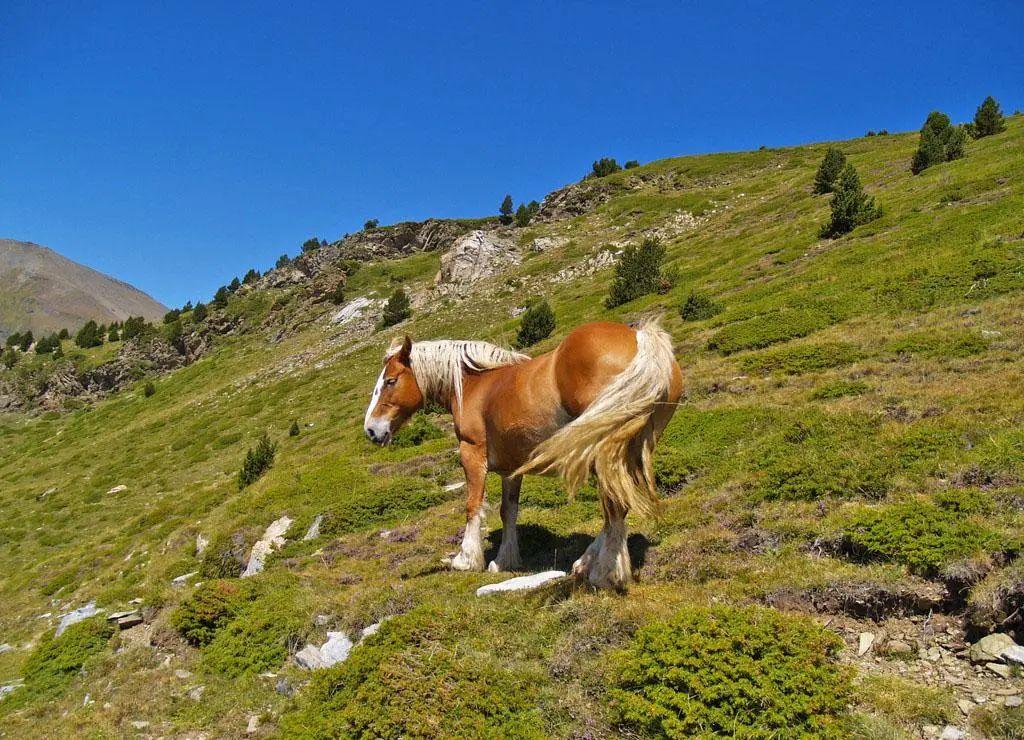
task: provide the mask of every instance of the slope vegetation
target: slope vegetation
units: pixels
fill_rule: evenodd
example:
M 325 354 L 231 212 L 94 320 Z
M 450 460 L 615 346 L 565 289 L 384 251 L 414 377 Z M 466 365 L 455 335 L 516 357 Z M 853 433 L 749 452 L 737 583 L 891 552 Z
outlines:
M 225 337 L 199 362 L 155 379 L 155 394 L 132 389 L 70 413 L 0 416 L 0 633 L 13 649 L 0 655 L 0 682 L 25 681 L 0 704 L 0 726 L 11 736 L 130 734 L 237 736 L 246 730 L 291 736 L 612 736 L 623 731 L 685 735 L 762 720 L 763 734 L 794 726 L 814 736 L 905 737 L 949 722 L 995 738 L 1019 731 L 1021 718 L 1001 705 L 1017 684 L 962 656 L 967 643 L 998 629 L 1024 638 L 1021 534 L 1024 521 L 1024 121 L 1015 116 L 1004 133 L 969 143 L 967 158 L 910 174 L 916 133 L 865 138 L 839 143 L 884 214 L 837 240 L 819 239 L 829 197 L 812 195 L 812 180 L 826 144 L 664 160 L 564 189 L 528 228 L 488 227 L 516 251 L 495 276 L 461 288 L 434 284 L 441 255 L 428 251 L 362 264 L 345 285 L 347 301 L 384 298 L 400 284 L 411 292 L 414 315 L 393 330 L 373 332 L 374 316 L 340 322 L 336 308 L 307 300 L 299 283 L 236 294 L 225 310 L 253 329 Z M 532 351 L 545 351 L 581 321 L 663 314 L 686 374 L 687 394 L 658 449 L 655 468 L 667 506 L 660 520 L 632 522 L 637 584 L 626 597 L 560 587 L 525 596 L 474 598 L 474 589 L 501 576 L 447 571 L 439 560 L 460 533 L 462 502 L 446 485 L 460 479 L 450 426 L 443 414 L 423 414 L 400 443 L 380 450 L 364 440 L 360 421 L 391 335 L 480 338 L 510 345 L 524 304 L 543 295 L 555 311 L 557 330 Z M 567 503 L 554 480 L 526 479 L 519 535 L 528 570 L 568 567 L 599 529 L 602 517 L 592 490 Z M 651 235 L 663 240 L 672 288 L 609 310 L 603 306 L 612 275 L 604 254 Z M 68 676 L 48 681 L 54 617 L 91 601 L 110 612 L 126 609 L 138 598 L 146 623 L 106 640 L 96 628 L 68 647 Z M 309 675 L 288 656 L 338 630 L 350 634 L 390 617 L 340 665 Z M 291 518 L 286 544 L 253 579 L 238 579 L 247 552 L 271 521 Z M 264 431 L 278 444 L 274 464 L 256 483 L 240 491 L 236 476 L 246 451 Z M 693 290 L 709 294 L 724 310 L 708 318 L 686 321 L 678 311 Z M 501 537 L 496 511 L 489 516 L 491 548 Z

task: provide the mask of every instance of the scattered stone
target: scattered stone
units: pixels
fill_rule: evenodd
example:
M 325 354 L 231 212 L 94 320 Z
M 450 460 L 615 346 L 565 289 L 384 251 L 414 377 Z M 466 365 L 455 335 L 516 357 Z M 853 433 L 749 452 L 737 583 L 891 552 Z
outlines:
M 906 642 L 899 640 L 890 640 L 885 646 L 887 653 L 894 655 L 907 655 L 914 652 L 914 648 Z
M 965 736 L 965 732 L 952 725 L 946 725 L 943 729 L 940 735 L 940 740 L 962 740 Z
M 21 687 L 23 685 L 20 683 L 11 683 L 7 684 L 0 685 L 0 700 L 1 700 L 14 691 Z
M 362 640 L 378 632 L 384 621 L 387 621 L 387 616 L 379 621 L 366 627 L 361 631 L 360 640 Z
M 59 624 L 56 631 L 56 636 L 60 636 L 69 626 L 82 621 L 88 618 L 103 612 L 105 610 L 96 608 L 94 601 L 89 603 L 84 606 L 67 613 L 61 615 Z
M 564 268 L 549 279 L 551 283 L 564 283 L 573 281 L 593 274 L 600 270 L 610 267 L 615 264 L 620 252 L 609 249 L 606 249 L 582 261 Z
M 139 597 L 135 597 L 127 603 L 134 605 L 142 604 L 143 603 L 143 599 Z
M 276 549 L 282 547 L 286 541 L 284 537 L 292 523 L 292 519 L 283 515 L 268 526 L 262 538 L 253 545 L 247 565 L 241 577 L 245 578 L 255 575 L 263 570 L 267 556 Z
M 940 731 L 939 727 L 935 725 L 924 725 L 922 728 L 922 734 L 926 737 L 937 737 Z
M 171 582 L 173 586 L 178 587 L 186 585 L 189 580 L 198 574 L 198 571 L 192 571 L 173 578 Z
M 863 632 L 859 634 L 858 643 L 858 656 L 863 656 L 871 649 L 876 639 L 874 633 L 870 632 Z
M 128 610 L 126 611 L 121 611 L 112 613 L 107 616 L 107 621 L 116 621 L 122 618 L 136 613 L 136 610 Z
M 984 665 L 989 670 L 1003 678 L 1007 679 L 1011 677 L 1012 673 L 1012 668 L 1002 663 L 989 662 Z
M 258 732 L 260 723 L 258 716 L 252 714 L 249 718 L 246 730 L 246 734 L 250 735 L 254 734 Z
M 201 700 L 203 696 L 205 689 L 205 685 L 198 685 L 189 690 L 187 694 L 190 699 L 197 702 Z
M 530 245 L 530 250 L 534 252 L 543 252 L 566 245 L 569 241 L 567 237 L 556 236 L 554 237 L 539 237 L 533 240 Z
M 1013 645 L 1001 651 L 1000 655 L 1006 662 L 1013 663 L 1020 665 L 1024 665 L 1024 647 L 1017 645 Z
M 13 651 L 14 649 L 12 646 L 6 643 L 2 643 L 4 644 L 0 644 L 0 655 Z
M 323 514 L 318 514 L 314 519 L 303 537 L 303 541 L 309 541 L 318 538 L 320 535 L 320 529 L 323 518 Z
M 1005 633 L 994 633 L 985 636 L 971 646 L 969 655 L 972 662 L 977 663 L 996 662 L 1001 660 L 1003 651 L 1016 645 L 1013 639 Z
M 566 572 L 558 570 L 551 570 L 535 574 L 524 576 L 515 577 L 498 583 L 488 584 L 477 589 L 476 593 L 477 597 L 501 592 L 527 590 L 536 588 L 546 583 L 566 576 Z
M 138 730 L 142 730 L 148 728 L 151 724 L 147 721 L 136 720 L 130 722 L 131 727 Z
M 327 625 L 330 621 L 330 616 L 325 614 L 320 614 L 315 616 L 315 624 L 319 627 L 323 627 Z
M 957 701 L 957 705 L 960 710 L 965 716 L 970 714 L 975 706 L 974 702 L 967 699 L 962 699 Z
M 209 539 L 201 533 L 196 536 L 195 549 L 195 556 L 200 557 L 202 556 L 209 544 Z
M 117 626 L 122 630 L 126 630 L 141 624 L 145 621 L 140 613 L 135 612 L 128 615 L 124 616 L 117 620 Z
M 285 678 L 280 678 L 275 685 L 275 692 L 286 697 L 292 697 L 296 692 L 295 686 Z
M 449 492 L 453 492 L 461 489 L 465 487 L 465 481 L 459 481 L 457 482 L 451 483 L 444 486 L 444 491 Z
M 1019 695 L 1012 695 L 1014 696 L 1009 696 L 1004 699 L 1004 706 L 1008 708 L 1014 708 L 1022 706 L 1024 703 L 1024 699 Z
M 322 645 L 318 647 L 311 643 L 307 645 L 294 656 L 295 662 L 301 667 L 307 670 L 315 670 L 329 667 L 345 660 L 351 651 L 354 643 L 343 632 L 327 632 L 328 640 Z
M 108 495 L 115 494 L 125 491 L 128 487 L 122 484 L 114 487 L 108 490 L 107 493 Z
M 189 678 L 193 675 L 191 672 L 183 669 L 176 669 L 174 673 L 177 678 L 184 680 Z

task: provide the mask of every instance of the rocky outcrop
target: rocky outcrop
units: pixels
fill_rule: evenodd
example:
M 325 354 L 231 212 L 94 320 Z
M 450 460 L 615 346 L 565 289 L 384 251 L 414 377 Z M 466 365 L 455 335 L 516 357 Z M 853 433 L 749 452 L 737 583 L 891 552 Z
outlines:
M 627 189 L 626 185 L 618 181 L 610 182 L 603 178 L 592 178 L 568 185 L 547 195 L 542 202 L 540 210 L 534 218 L 535 222 L 549 222 L 579 216 L 592 211 L 599 206 L 609 201 L 614 195 Z
M 518 263 L 520 259 L 513 242 L 494 232 L 475 230 L 458 239 L 453 245 L 450 251 L 442 256 L 438 281 L 440 285 L 464 286 L 495 275 L 507 266 Z
M 286 544 L 284 536 L 291 527 L 292 519 L 284 515 L 270 524 L 267 528 L 262 538 L 254 544 L 246 567 L 241 576 L 243 578 L 250 577 L 262 571 L 266 560 L 270 553 Z

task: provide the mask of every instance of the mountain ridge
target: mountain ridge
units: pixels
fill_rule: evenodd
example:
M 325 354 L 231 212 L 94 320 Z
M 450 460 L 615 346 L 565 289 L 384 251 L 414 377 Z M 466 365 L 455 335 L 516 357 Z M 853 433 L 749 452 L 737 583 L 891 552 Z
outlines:
M 4 287 L 0 300 L 0 338 L 18 331 L 30 330 L 37 334 L 54 331 L 64 328 L 73 329 L 89 320 L 101 322 L 120 321 L 131 315 L 141 315 L 151 320 L 160 318 L 167 310 L 166 306 L 139 289 L 124 281 L 72 260 L 49 247 L 32 242 L 0 237 L 0 282 Z

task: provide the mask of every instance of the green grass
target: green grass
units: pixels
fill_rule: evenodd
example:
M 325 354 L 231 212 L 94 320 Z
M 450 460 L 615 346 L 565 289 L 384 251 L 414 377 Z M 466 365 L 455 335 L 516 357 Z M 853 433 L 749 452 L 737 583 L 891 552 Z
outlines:
M 1014 117 L 1005 133 L 969 143 L 967 158 L 909 174 L 916 134 L 857 139 L 841 145 L 885 215 L 835 241 L 816 238 L 829 206 L 809 186 L 827 144 L 663 160 L 584 184 L 610 196 L 595 211 L 564 221 L 530 225 L 528 235 L 565 237 L 565 246 L 535 254 L 467 299 L 441 298 L 416 311 L 404 329 L 414 338 L 479 338 L 510 345 L 519 324 L 510 311 L 543 294 L 557 317 L 556 331 L 530 352 L 550 351 L 576 324 L 597 319 L 630 321 L 661 313 L 684 370 L 687 394 L 653 455 L 658 487 L 668 497 L 660 519 L 630 521 L 642 577 L 625 599 L 583 591 L 483 600 L 472 592 L 497 575 L 450 573 L 439 563 L 462 527 L 463 492 L 445 493 L 444 485 L 461 479 L 453 437 L 441 416 L 419 415 L 388 449 L 364 439 L 360 425 L 389 337 L 329 324 L 330 307 L 305 301 L 300 291 L 272 291 L 233 298 L 228 309 L 244 326 L 194 365 L 158 378 L 156 394 L 146 399 L 140 386 L 59 414 L 0 414 L 0 635 L 18 649 L 0 656 L 0 681 L 26 679 L 0 712 L 0 732 L 21 736 L 120 736 L 130 719 L 150 720 L 154 734 L 238 735 L 255 713 L 270 733 L 323 734 L 346 728 L 393 734 L 615 735 L 622 718 L 610 710 L 611 660 L 639 631 L 715 601 L 735 610 L 773 589 L 904 577 L 907 569 L 931 575 L 979 553 L 993 560 L 974 601 L 999 594 L 999 607 L 978 621 L 1002 619 L 1016 608 L 1014 564 L 1002 565 L 1024 523 L 1016 501 L 1024 478 L 1024 333 L 1019 320 L 1024 277 L 1024 121 Z M 521 538 L 530 569 L 568 566 L 601 527 L 601 513 L 591 486 L 569 504 L 556 480 L 527 478 L 523 488 Z M 675 288 L 605 310 L 611 269 L 565 284 L 547 278 L 611 243 L 633 243 L 660 228 Z M 139 597 L 153 613 L 153 647 L 92 636 L 69 652 L 49 646 L 53 617 L 88 601 L 118 611 Z M 327 630 L 356 631 L 386 615 L 390 626 L 291 700 L 275 691 L 276 680 L 303 683 L 286 656 L 307 640 L 322 641 Z M 361 266 L 346 285 L 346 297 L 387 296 L 398 285 L 427 296 L 440 255 L 419 254 Z M 294 520 L 287 543 L 253 584 L 236 580 L 251 547 L 269 523 L 286 514 Z M 278 447 L 273 466 L 242 492 L 236 486 L 239 464 L 264 430 Z M 878 690 L 858 684 L 852 696 L 861 720 L 880 731 L 901 724 Z M 695 289 L 725 309 L 685 321 L 679 309 Z M 809 544 L 849 536 L 843 557 L 812 557 Z M 247 596 L 203 602 L 218 577 Z M 37 382 L 47 360 L 34 358 L 14 374 L 16 382 Z M 170 579 L 193 570 L 207 586 L 175 588 Z M 82 366 L 101 362 L 115 346 L 82 352 Z M 680 210 L 699 216 L 698 226 L 672 230 Z M 29 675 L 60 677 L 41 692 L 29 689 Z M 294 328 L 279 343 L 266 342 L 277 321 Z M 496 506 L 488 513 L 491 543 L 501 536 Z M 316 516 L 323 515 L 319 538 L 300 540 Z M 501 487 L 492 475 L 487 498 L 495 506 Z M 207 687 L 200 701 L 184 698 L 199 683 Z M 196 556 L 197 534 L 211 541 L 204 555 Z M 296 417 L 303 433 L 287 436 Z

